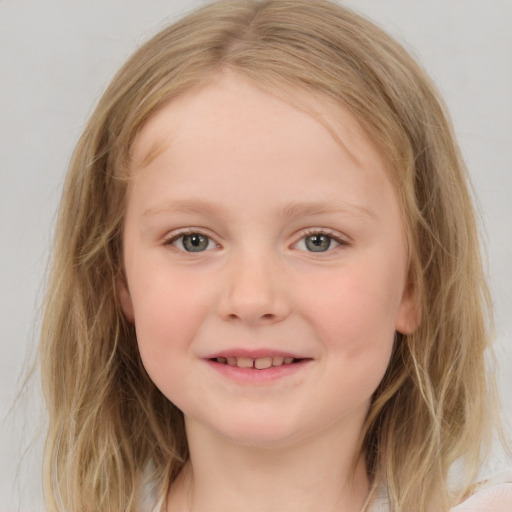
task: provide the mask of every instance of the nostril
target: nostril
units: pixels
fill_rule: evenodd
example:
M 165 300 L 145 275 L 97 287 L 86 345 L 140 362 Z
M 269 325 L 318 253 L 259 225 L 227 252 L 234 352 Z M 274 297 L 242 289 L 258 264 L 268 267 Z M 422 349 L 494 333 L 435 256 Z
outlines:
M 276 315 L 271 313 L 266 313 L 268 314 L 262 314 L 259 318 L 261 319 L 259 320 L 270 321 L 274 321 L 276 317 Z M 241 320 L 243 317 L 243 315 L 238 315 L 234 313 L 232 313 L 227 316 L 231 320 Z

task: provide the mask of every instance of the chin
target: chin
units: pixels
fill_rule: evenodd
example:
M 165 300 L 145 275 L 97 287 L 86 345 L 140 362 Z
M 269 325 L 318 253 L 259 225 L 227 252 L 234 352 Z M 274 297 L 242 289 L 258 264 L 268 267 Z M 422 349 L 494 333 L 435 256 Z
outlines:
M 234 421 L 214 427 L 224 438 L 235 445 L 251 447 L 266 448 L 272 448 L 283 447 L 291 444 L 299 438 L 300 434 L 299 430 L 289 423 L 281 421 L 273 421 L 269 419 L 256 419 L 252 418 L 245 421 Z

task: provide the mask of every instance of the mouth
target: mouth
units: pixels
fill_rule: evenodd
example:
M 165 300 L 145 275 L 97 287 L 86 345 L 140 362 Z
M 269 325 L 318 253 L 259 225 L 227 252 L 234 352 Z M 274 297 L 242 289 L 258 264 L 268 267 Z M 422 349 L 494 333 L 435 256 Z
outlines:
M 302 375 L 306 368 L 313 362 L 313 358 L 307 357 L 302 357 L 297 354 L 280 352 L 270 349 L 251 350 L 239 349 L 220 352 L 207 356 L 205 360 L 211 368 L 227 379 L 236 383 L 244 385 L 267 385 L 297 375 Z
M 305 360 L 305 358 L 297 358 L 289 356 L 270 356 L 254 358 L 242 356 L 243 357 L 226 356 L 228 357 L 217 357 L 208 359 L 212 362 L 233 367 L 258 370 L 264 370 L 276 367 L 288 366 L 299 363 Z

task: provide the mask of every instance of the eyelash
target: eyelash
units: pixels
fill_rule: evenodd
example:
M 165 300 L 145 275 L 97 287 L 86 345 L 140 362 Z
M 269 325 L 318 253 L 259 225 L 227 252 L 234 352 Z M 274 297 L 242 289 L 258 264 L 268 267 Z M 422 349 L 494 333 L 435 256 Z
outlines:
M 168 238 L 164 240 L 163 245 L 173 247 L 180 252 L 193 253 L 193 251 L 185 251 L 174 246 L 175 242 L 184 237 L 188 235 L 198 235 L 207 238 L 210 242 L 216 243 L 213 238 L 205 234 L 199 230 L 187 229 L 187 230 L 176 233 L 172 235 Z M 199 252 L 206 252 L 204 251 L 196 251 Z M 215 245 L 219 246 L 218 244 Z
M 334 250 L 339 247 L 348 247 L 350 244 L 347 239 L 342 237 L 338 234 L 328 229 L 310 229 L 305 231 L 299 241 L 294 244 L 295 245 L 299 242 L 311 236 L 320 235 L 326 236 L 333 241 L 340 245 L 334 248 L 330 248 L 326 251 L 319 251 L 319 254 L 330 252 Z M 313 253 L 315 251 L 307 251 Z
M 327 229 L 309 229 L 304 232 L 299 240 L 292 245 L 296 245 L 301 241 L 315 235 L 326 236 L 331 240 L 342 246 L 350 246 L 350 242 L 337 234 Z M 199 235 L 206 238 L 211 242 L 215 243 L 219 248 L 219 245 L 213 239 L 213 238 L 205 234 L 199 230 L 187 229 L 186 231 L 182 231 L 174 234 L 165 240 L 164 240 L 163 245 L 172 247 L 181 252 L 192 253 L 195 251 L 185 251 L 174 246 L 175 242 L 188 235 Z M 333 248 L 329 248 L 325 251 L 316 251 L 320 254 L 330 252 L 338 247 Z M 315 253 L 315 251 L 303 251 L 306 252 Z M 205 252 L 209 249 L 204 249 L 206 250 L 196 252 Z

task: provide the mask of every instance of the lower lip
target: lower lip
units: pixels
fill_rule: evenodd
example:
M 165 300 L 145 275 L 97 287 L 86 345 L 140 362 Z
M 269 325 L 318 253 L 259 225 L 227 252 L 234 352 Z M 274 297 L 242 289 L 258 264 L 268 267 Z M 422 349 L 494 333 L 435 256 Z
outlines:
M 241 383 L 255 384 L 270 383 L 299 373 L 305 369 L 312 361 L 311 359 L 304 359 L 294 363 L 272 367 L 265 369 L 242 368 L 221 363 L 211 360 L 206 360 L 210 367 L 228 379 Z

